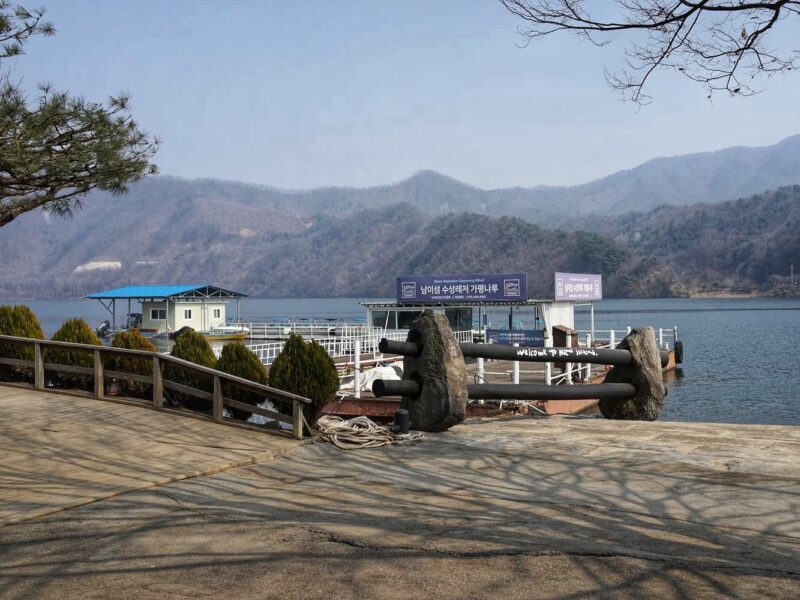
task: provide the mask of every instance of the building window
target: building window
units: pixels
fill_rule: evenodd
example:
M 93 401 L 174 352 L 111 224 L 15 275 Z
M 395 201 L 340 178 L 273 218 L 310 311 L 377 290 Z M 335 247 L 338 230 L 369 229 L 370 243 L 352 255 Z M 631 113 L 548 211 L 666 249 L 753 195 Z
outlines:
M 184 312 L 184 319 L 188 319 L 187 320 L 192 318 L 192 310 L 190 309 L 185 309 Z
M 151 320 L 166 320 L 167 316 L 166 313 L 166 309 L 151 309 Z
M 214 309 L 213 310 L 213 317 L 216 318 L 221 318 L 221 309 L 217 308 L 216 308 Z

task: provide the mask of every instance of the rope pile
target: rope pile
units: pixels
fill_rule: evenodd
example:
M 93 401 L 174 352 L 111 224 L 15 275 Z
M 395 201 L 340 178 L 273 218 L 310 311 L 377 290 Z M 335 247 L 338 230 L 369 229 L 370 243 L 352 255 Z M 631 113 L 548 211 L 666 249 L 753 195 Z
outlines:
M 326 415 L 318 419 L 316 423 L 319 437 L 344 450 L 379 447 L 389 445 L 413 445 L 423 438 L 422 433 L 413 433 L 401 435 L 394 435 L 389 426 L 380 426 L 365 416 L 361 416 L 346 420 L 336 416 Z

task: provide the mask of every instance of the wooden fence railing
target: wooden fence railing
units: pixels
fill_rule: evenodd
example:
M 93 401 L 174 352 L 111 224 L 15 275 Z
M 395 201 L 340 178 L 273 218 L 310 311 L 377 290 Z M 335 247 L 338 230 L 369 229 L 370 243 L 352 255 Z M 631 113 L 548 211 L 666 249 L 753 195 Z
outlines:
M 236 421 L 224 419 L 223 408 L 227 407 L 262 416 L 292 425 L 292 436 L 299 439 L 303 437 L 302 405 L 310 403 L 309 399 L 171 356 L 151 352 L 82 344 L 24 338 L 0 335 L 0 343 L 33 348 L 33 360 L 6 357 L 0 356 L 0 364 L 33 369 L 34 389 L 44 391 L 64 391 L 58 388 L 47 388 L 45 381 L 45 371 L 51 371 L 90 376 L 94 379 L 93 396 L 102 400 L 106 396 L 105 385 L 107 379 L 127 380 L 152 385 L 152 400 L 148 403 L 153 409 L 164 410 L 164 389 L 171 390 L 211 403 L 213 421 L 231 423 Z M 250 392 L 269 400 L 292 405 L 292 415 L 288 415 L 255 406 L 224 396 L 224 383 Z M 104 369 L 105 356 L 119 356 L 136 357 L 152 360 L 152 372 L 147 375 Z M 205 391 L 165 378 L 164 369 L 166 365 L 188 372 L 209 376 L 213 381 L 213 392 Z M 45 353 L 47 349 L 90 353 L 93 357 L 93 367 L 87 367 L 49 362 Z M 201 416 L 196 412 L 192 412 L 192 416 Z

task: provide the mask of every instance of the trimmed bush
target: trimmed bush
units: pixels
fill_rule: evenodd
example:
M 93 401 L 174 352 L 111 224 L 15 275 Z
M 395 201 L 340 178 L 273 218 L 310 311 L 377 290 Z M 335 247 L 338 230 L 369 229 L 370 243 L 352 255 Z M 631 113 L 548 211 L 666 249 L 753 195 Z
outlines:
M 186 329 L 176 340 L 170 355 L 209 368 L 215 368 L 217 360 L 206 338 L 201 334 L 191 329 Z M 166 365 L 164 376 L 167 380 L 204 391 L 213 392 L 213 378 L 209 375 L 197 373 L 171 365 Z M 212 402 L 199 399 L 189 395 L 169 390 L 165 390 L 169 398 L 178 404 L 194 410 L 208 414 L 212 414 L 213 410 Z
M 57 341 L 102 346 L 101 342 L 92 329 L 83 319 L 73 318 L 64 322 L 51 339 Z M 84 351 L 53 349 L 47 349 L 45 353 L 46 362 L 90 368 L 94 367 L 94 356 L 92 351 Z M 53 372 L 53 380 L 61 387 L 75 387 L 79 389 L 92 391 L 93 386 L 93 376 L 66 373 L 62 372 Z
M 151 376 L 153 368 L 152 357 L 139 357 L 124 355 L 110 355 L 105 362 L 105 369 L 131 374 Z M 114 337 L 110 347 L 156 352 L 156 347 L 136 329 L 129 331 L 120 331 Z M 139 398 L 150 399 L 152 392 L 152 385 L 134 381 L 130 379 L 117 380 L 122 394 Z
M 247 380 L 266 385 L 267 379 L 266 371 L 256 354 L 240 343 L 231 343 L 224 346 L 219 359 L 216 364 L 217 369 L 224 372 Z M 255 406 L 265 398 L 261 395 L 251 392 L 237 386 L 223 383 L 223 393 L 226 397 Z M 247 412 L 238 409 L 228 408 L 234 418 L 245 420 L 251 415 Z
M 5 335 L 37 339 L 44 339 L 44 335 L 40 324 L 35 314 L 26 305 L 18 305 L 14 306 L 0 306 L 0 335 Z M 34 361 L 34 348 L 20 345 L 0 342 L 0 357 Z M 33 380 L 33 370 L 28 368 L 5 365 L 0 365 L 0 379 L 8 381 L 18 381 Z
M 339 380 L 335 364 L 322 346 L 315 342 L 305 343 L 302 337 L 291 334 L 282 351 L 272 364 L 269 371 L 269 386 L 309 398 L 313 403 L 304 407 L 304 413 L 309 423 L 314 423 L 323 406 L 334 398 L 339 386 Z

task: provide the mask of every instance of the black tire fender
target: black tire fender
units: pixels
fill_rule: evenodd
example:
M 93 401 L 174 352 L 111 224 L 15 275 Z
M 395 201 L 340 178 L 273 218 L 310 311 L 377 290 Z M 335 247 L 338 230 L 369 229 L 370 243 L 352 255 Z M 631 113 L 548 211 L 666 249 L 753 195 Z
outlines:
M 684 349 L 682 341 L 679 340 L 674 343 L 674 352 L 675 360 L 676 364 L 682 364 L 684 357 Z

